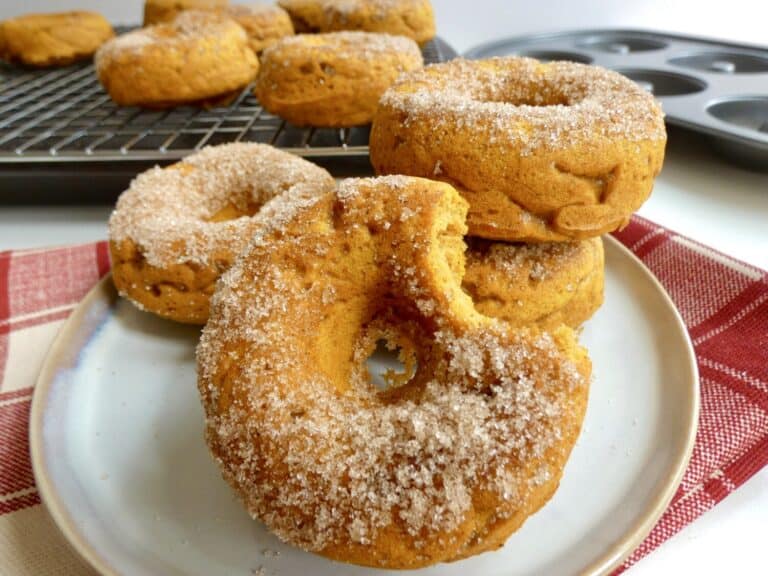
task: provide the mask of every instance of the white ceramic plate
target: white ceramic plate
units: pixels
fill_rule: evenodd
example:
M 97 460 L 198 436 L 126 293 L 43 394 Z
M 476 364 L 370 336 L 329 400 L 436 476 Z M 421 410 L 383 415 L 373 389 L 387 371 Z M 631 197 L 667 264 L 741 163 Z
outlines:
M 302 576 L 379 574 L 383 572 L 340 564 L 285 546 L 245 513 L 209 456 L 203 438 L 203 416 L 196 389 L 193 355 L 199 330 L 158 319 L 117 298 L 109 278 L 91 292 L 72 315 L 52 347 L 37 384 L 32 411 L 31 442 L 34 469 L 40 491 L 59 527 L 79 552 L 100 572 L 111 575 L 263 575 Z M 582 341 L 589 349 L 594 365 L 594 381 L 583 431 L 554 498 L 499 550 L 456 563 L 418 571 L 419 575 L 603 574 L 622 561 L 649 531 L 670 500 L 680 480 L 693 446 L 698 414 L 698 380 L 692 348 L 679 315 L 663 289 L 636 258 L 611 237 L 606 239 L 606 303 L 584 329 Z

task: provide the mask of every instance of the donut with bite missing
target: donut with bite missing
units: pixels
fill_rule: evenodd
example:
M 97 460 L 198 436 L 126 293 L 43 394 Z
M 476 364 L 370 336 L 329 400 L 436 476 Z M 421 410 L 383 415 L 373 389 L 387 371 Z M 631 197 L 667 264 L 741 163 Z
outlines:
M 479 313 L 462 287 L 466 203 L 450 185 L 420 178 L 392 177 L 344 180 L 335 191 L 308 199 L 299 190 L 279 197 L 271 206 L 281 215 L 259 231 L 218 285 L 197 352 L 198 384 L 207 420 L 206 440 L 224 475 L 252 515 L 284 541 L 335 560 L 379 568 L 412 569 L 496 549 L 554 494 L 584 417 L 591 366 L 585 350 L 577 344 L 573 330 L 563 325 L 548 333 L 534 326 L 516 327 Z M 365 362 L 380 339 L 400 349 L 406 372 L 388 377 L 390 387 L 381 391 L 371 383 Z

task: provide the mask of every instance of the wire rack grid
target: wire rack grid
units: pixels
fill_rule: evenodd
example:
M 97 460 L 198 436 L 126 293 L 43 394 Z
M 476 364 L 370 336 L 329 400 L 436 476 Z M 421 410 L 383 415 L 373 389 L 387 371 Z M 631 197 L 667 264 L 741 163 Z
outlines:
M 340 129 L 298 128 L 265 111 L 252 93 L 252 86 L 246 87 L 229 105 L 207 109 L 185 106 L 160 111 L 115 105 L 98 82 L 91 63 L 50 70 L 30 70 L 0 64 L 0 164 L 100 161 L 154 161 L 178 159 L 209 145 L 231 142 L 254 142 L 267 143 L 306 157 L 367 156 L 369 127 L 362 126 Z M 444 62 L 456 54 L 440 38 L 423 46 L 425 63 Z

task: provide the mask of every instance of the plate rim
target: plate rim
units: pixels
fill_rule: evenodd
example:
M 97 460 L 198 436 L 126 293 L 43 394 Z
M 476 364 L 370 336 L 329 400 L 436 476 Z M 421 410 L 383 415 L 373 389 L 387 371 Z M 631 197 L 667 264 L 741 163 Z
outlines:
M 32 468 L 41 500 L 59 530 L 74 550 L 94 569 L 103 576 L 123 576 L 88 540 L 80 530 L 54 486 L 46 466 L 43 437 L 44 413 L 49 400 L 56 362 L 69 342 L 69 334 L 80 324 L 94 301 L 115 295 L 110 272 L 101 279 L 77 305 L 60 329 L 45 357 L 34 388 L 29 424 L 29 438 Z M 688 367 L 691 377 L 687 387 L 692 407 L 686 414 L 688 418 L 684 446 L 675 463 L 668 472 L 662 487 L 654 497 L 650 506 L 625 533 L 619 540 L 609 547 L 580 573 L 584 576 L 604 576 L 622 564 L 648 535 L 666 510 L 682 480 L 693 452 L 698 427 L 700 408 L 700 382 L 696 355 L 688 330 L 677 307 L 665 288 L 643 262 L 616 238 L 611 235 L 602 235 L 603 241 L 609 244 L 631 260 L 656 289 L 667 307 L 671 309 L 674 320 L 683 337 Z

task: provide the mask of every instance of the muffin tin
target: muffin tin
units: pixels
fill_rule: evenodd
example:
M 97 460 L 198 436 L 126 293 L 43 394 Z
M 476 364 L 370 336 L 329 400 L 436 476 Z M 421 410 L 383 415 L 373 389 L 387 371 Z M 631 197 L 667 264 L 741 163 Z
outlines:
M 700 38 L 638 30 L 596 29 L 516 37 L 484 44 L 470 50 L 464 55 L 469 58 L 515 55 L 533 57 L 544 61 L 566 60 L 603 66 L 620 72 L 653 93 L 662 103 L 668 123 L 704 133 L 721 152 L 732 160 L 755 169 L 768 171 L 768 48 L 735 44 Z

